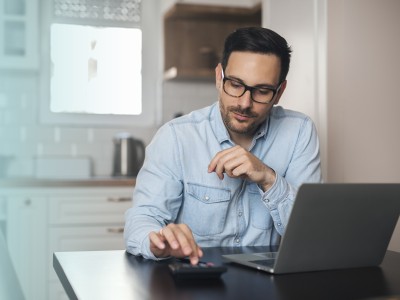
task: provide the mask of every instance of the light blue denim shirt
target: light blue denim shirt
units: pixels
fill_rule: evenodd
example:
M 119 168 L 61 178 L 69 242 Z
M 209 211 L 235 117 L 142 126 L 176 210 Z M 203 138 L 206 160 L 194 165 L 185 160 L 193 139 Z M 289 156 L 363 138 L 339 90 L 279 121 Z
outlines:
M 249 150 L 257 157 L 276 172 L 276 181 L 268 191 L 264 192 L 255 183 L 237 178 L 231 178 L 225 175 L 223 180 L 219 179 L 216 173 L 208 173 L 208 165 L 217 152 L 234 146 L 223 122 L 218 103 L 212 105 L 171 121 L 162 126 L 146 149 L 146 158 L 144 164 L 137 177 L 133 198 L 133 207 L 126 212 L 126 221 L 124 234 L 127 251 L 133 254 L 155 259 L 149 248 L 149 232 L 156 231 L 169 223 L 185 223 L 190 227 L 197 243 L 202 247 L 217 246 L 240 246 L 277 245 L 285 229 L 298 187 L 304 182 L 321 182 L 319 144 L 316 129 L 311 119 L 303 114 L 274 106 L 269 117 L 257 132 Z

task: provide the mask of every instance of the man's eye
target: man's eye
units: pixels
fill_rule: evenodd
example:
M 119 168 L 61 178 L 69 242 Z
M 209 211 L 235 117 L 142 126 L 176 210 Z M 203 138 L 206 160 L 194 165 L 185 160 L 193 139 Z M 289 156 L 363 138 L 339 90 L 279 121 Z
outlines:
M 234 88 L 241 88 L 244 86 L 238 82 L 232 81 L 230 81 L 231 86 Z
M 272 90 L 268 89 L 256 89 L 256 92 L 261 95 L 268 95 L 272 93 Z

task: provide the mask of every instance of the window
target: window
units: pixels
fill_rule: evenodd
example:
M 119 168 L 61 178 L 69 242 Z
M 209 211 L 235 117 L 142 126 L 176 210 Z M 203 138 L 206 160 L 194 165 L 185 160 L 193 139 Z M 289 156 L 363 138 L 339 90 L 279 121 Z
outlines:
M 155 125 L 157 116 L 155 108 L 159 97 L 158 79 L 149 84 L 149 68 L 157 75 L 158 69 L 158 59 L 157 44 L 159 40 L 152 32 L 158 31 L 156 19 L 158 9 L 150 8 L 149 1 L 132 0 L 48 0 L 51 8 L 50 14 L 44 28 L 49 33 L 47 65 L 42 79 L 43 103 L 41 109 L 41 119 L 46 123 L 101 125 Z M 153 14 L 150 26 L 149 15 Z
M 51 73 L 50 108 L 52 112 L 61 113 L 77 113 L 133 115 L 140 115 L 142 111 L 141 78 L 141 30 L 134 28 L 114 28 L 64 24 L 51 24 Z

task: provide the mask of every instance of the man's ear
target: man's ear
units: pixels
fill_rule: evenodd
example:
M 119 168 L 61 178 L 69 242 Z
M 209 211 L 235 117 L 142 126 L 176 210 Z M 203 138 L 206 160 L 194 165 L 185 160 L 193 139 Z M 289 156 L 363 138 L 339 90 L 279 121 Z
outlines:
M 283 81 L 278 92 L 277 93 L 275 97 L 274 105 L 277 105 L 279 102 L 282 95 L 286 88 L 287 82 L 287 80 Z
M 223 78 L 222 73 L 223 71 L 221 63 L 218 63 L 218 64 L 215 69 L 216 88 L 219 90 L 222 86 L 222 76 Z

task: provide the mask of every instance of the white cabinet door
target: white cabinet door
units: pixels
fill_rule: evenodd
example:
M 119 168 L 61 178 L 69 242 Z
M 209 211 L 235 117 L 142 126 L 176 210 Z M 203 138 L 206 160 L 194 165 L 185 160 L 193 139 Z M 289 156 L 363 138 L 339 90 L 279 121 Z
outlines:
M 7 203 L 7 241 L 11 258 L 12 260 L 23 291 L 27 300 L 34 299 L 47 299 L 47 294 L 46 284 L 47 280 L 46 237 L 47 226 L 46 217 L 47 203 L 45 198 L 37 197 L 9 196 Z
M 66 295 L 61 286 L 52 265 L 53 252 L 66 251 L 77 251 L 116 250 L 125 249 L 123 237 L 125 211 L 132 205 L 132 195 L 133 187 L 125 188 L 117 187 L 119 188 L 94 188 L 78 189 L 60 192 L 55 195 L 50 196 L 48 200 L 48 247 L 47 262 L 49 278 L 48 287 L 49 299 L 54 300 L 66 299 Z
M 4 196 L 0 196 L 0 231 L 4 234 L 2 235 L 6 236 L 6 204 L 6 199 Z
M 76 224 L 96 224 L 119 223 L 124 223 L 124 213 L 131 205 L 131 196 L 130 194 L 118 196 L 111 195 L 91 195 L 90 190 L 88 192 L 81 195 L 62 195 L 58 197 L 53 197 L 49 199 L 49 219 L 50 225 L 58 225 L 67 224 L 71 225 Z
M 67 300 L 69 299 L 61 283 L 58 278 L 55 280 L 50 281 L 49 288 L 49 300 Z
M 123 224 L 117 224 L 113 225 L 112 224 L 105 226 L 73 226 L 54 228 L 49 229 L 49 256 L 48 254 L 50 279 L 56 279 L 52 264 L 52 257 L 54 252 L 67 251 L 88 251 L 121 250 L 125 249 L 123 237 Z
M 54 252 L 62 251 L 116 250 L 125 248 L 123 238 L 124 216 L 125 212 L 131 205 L 131 199 L 133 187 L 120 186 L 106 187 L 73 187 L 45 188 L 22 188 L 5 191 L 0 191 L 0 227 L 5 233 L 11 258 L 26 299 L 59 300 L 67 298 L 53 269 L 52 257 Z M 1 208 L 6 209 L 6 213 L 1 214 Z

